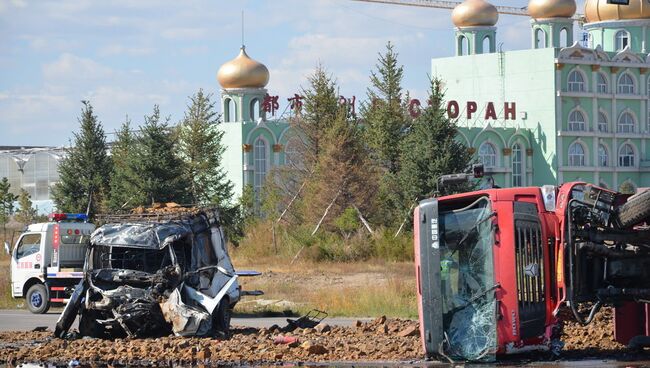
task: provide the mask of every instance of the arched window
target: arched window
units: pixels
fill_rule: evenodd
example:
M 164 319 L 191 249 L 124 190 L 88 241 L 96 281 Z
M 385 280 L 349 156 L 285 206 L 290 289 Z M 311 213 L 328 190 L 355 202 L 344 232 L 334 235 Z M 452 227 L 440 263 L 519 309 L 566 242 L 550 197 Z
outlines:
M 573 92 L 584 92 L 585 90 L 585 83 L 583 75 L 578 71 L 574 70 L 569 73 L 567 88 L 568 86 L 568 91 Z
M 601 143 L 598 147 L 598 162 L 599 166 L 604 167 L 610 166 L 609 165 L 609 157 L 607 148 L 602 144 Z
M 629 144 L 624 144 L 619 150 L 619 167 L 635 167 L 635 155 L 633 147 Z
M 225 122 L 235 122 L 236 120 L 236 105 L 234 101 L 230 98 L 226 98 L 224 102 L 224 118 Z
M 585 166 L 585 150 L 582 144 L 576 142 L 571 144 L 569 148 L 568 158 L 569 160 L 569 166 Z
M 497 162 L 496 157 L 497 159 L 496 149 L 491 143 L 485 142 L 480 146 L 478 155 L 480 160 L 483 164 L 485 168 L 496 167 Z
M 546 46 L 546 34 L 544 30 L 540 28 L 538 28 L 535 32 L 535 48 L 539 49 L 547 47 Z
M 635 94 L 635 87 L 634 78 L 628 73 L 624 73 L 619 77 L 618 82 L 618 93 L 621 94 Z
M 607 79 L 604 74 L 599 72 L 597 75 L 597 93 L 602 94 L 607 94 L 609 91 Z
M 300 168 L 302 165 L 302 142 L 300 138 L 295 136 L 288 139 L 285 148 L 285 164 L 293 168 Z
M 469 49 L 469 41 L 466 37 L 461 35 L 458 39 L 458 45 L 459 55 L 466 55 L 470 54 Z
M 634 118 L 632 114 L 628 112 L 624 112 L 619 118 L 617 126 L 617 132 L 622 133 L 634 133 L 635 129 L 635 122 Z
M 598 131 L 601 132 L 608 132 L 608 120 L 606 116 L 603 112 L 599 112 L 598 115 Z
M 522 147 L 517 143 L 512 146 L 512 187 L 519 187 L 524 185 L 524 167 Z
M 560 32 L 560 47 L 567 47 L 568 45 L 568 31 L 566 28 L 562 28 L 562 29 Z
M 251 101 L 250 106 L 250 108 L 249 115 L 254 122 L 255 120 L 255 122 L 259 119 L 260 115 L 260 104 L 259 99 L 255 98 Z
M 258 204 L 261 198 L 262 190 L 267 172 L 267 144 L 262 138 L 258 138 L 255 142 L 254 147 L 254 186 L 255 194 Z
M 491 40 L 490 36 L 486 36 L 483 38 L 482 47 L 482 52 L 485 53 L 490 53 L 492 52 L 491 47 Z
M 569 117 L 568 128 L 569 131 L 584 131 L 586 127 L 585 118 L 583 114 L 579 110 L 575 110 L 570 113 Z
M 616 51 L 620 51 L 627 47 L 629 43 L 629 35 L 627 31 L 621 30 L 622 31 L 618 31 L 615 35 L 615 39 Z

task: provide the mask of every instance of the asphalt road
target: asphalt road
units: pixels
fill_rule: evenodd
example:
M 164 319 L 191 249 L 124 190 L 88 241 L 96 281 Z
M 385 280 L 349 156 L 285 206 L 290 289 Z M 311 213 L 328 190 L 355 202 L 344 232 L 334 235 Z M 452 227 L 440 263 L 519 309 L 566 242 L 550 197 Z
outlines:
M 25 310 L 0 310 L 0 331 L 27 331 L 32 330 L 37 327 L 47 327 L 51 330 L 53 330 L 60 313 L 60 311 L 53 311 L 46 314 L 39 315 L 33 314 Z M 282 327 L 287 324 L 286 317 L 234 317 L 230 323 L 234 326 L 240 326 L 260 328 L 265 327 L 269 327 L 275 324 Z M 353 325 L 359 318 L 327 318 L 326 322 L 331 325 L 346 326 Z M 364 321 L 368 319 L 360 319 Z

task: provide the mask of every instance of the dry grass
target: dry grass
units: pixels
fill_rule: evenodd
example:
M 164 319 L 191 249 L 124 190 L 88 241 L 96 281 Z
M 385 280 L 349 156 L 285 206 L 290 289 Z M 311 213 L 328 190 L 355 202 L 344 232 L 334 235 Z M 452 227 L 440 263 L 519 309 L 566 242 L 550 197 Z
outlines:
M 415 276 L 412 263 L 403 262 L 397 263 L 376 261 L 351 263 L 322 262 L 318 263 L 305 261 L 292 264 L 286 260 L 267 258 L 259 262 L 239 262 L 235 257 L 235 264 L 238 269 L 254 268 L 263 272 L 263 276 L 241 280 L 245 290 L 259 289 L 265 291 L 265 296 L 254 298 L 245 298 L 237 307 L 237 312 L 248 313 L 292 312 L 302 314 L 314 308 L 326 311 L 332 316 L 374 317 L 384 315 L 394 317 L 413 318 L 417 316 Z

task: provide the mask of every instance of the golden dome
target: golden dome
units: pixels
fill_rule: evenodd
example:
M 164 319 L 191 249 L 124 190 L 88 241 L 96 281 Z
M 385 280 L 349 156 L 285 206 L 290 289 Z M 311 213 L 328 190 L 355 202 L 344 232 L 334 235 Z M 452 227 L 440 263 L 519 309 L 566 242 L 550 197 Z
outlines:
M 535 19 L 556 18 L 571 18 L 575 14 L 577 6 L 575 0 L 530 0 L 528 6 L 528 11 L 531 17 Z
M 646 0 L 630 0 L 629 5 L 619 5 L 607 4 L 607 0 L 586 0 L 585 5 L 585 15 L 587 23 L 603 21 L 625 20 L 642 19 L 646 19 L 650 18 L 650 3 Z
M 485 0 L 465 0 L 464 2 L 455 7 L 452 13 L 452 22 L 458 27 L 487 26 L 494 26 L 498 20 L 498 12 L 496 8 Z
M 222 65 L 217 74 L 218 81 L 223 88 L 262 88 L 266 86 L 270 78 L 270 74 L 266 66 L 250 58 L 245 51 L 245 47 L 243 45 L 240 52 L 236 58 Z

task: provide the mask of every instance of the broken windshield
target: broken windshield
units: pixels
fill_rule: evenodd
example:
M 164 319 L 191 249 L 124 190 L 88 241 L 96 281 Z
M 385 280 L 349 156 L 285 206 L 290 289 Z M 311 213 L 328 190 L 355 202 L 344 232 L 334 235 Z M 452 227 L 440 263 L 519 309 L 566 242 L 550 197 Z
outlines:
M 492 212 L 489 199 L 483 196 L 466 208 L 441 213 L 441 230 L 443 235 L 440 249 L 441 255 L 441 283 L 443 311 L 443 323 L 445 342 L 445 353 L 453 357 L 468 360 L 477 360 L 490 361 L 495 359 L 496 347 L 496 309 L 494 291 L 497 287 L 494 282 L 492 249 L 493 241 Z

